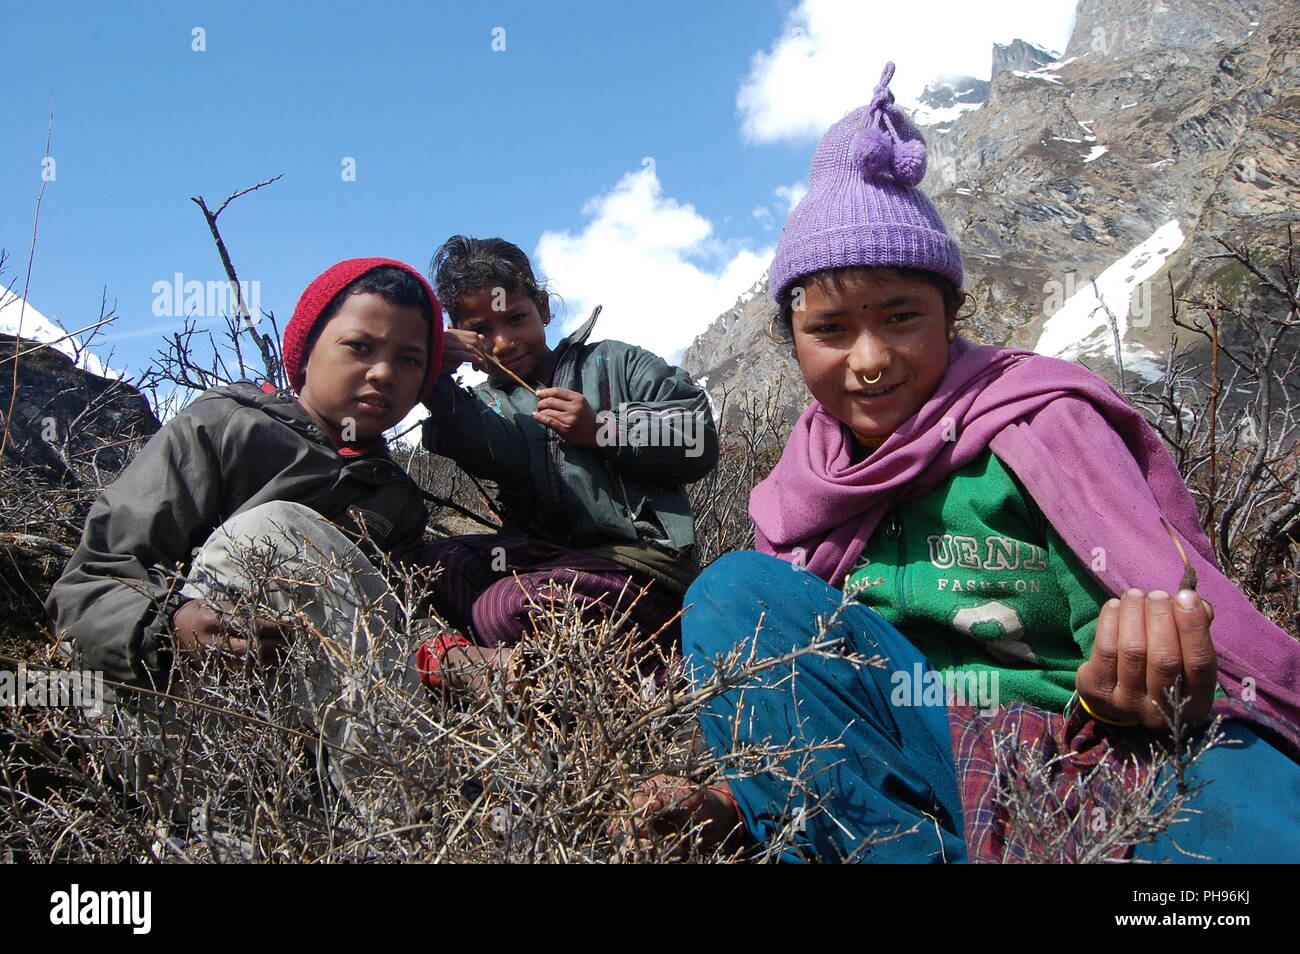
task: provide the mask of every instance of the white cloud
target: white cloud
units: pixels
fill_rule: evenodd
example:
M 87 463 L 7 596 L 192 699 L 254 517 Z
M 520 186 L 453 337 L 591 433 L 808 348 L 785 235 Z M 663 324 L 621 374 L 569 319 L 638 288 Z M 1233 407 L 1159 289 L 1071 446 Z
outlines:
M 808 186 L 806 182 L 800 181 L 787 186 L 779 186 L 773 191 L 777 196 L 785 201 L 786 205 L 785 211 L 788 216 L 808 192 Z
M 751 142 L 815 139 L 847 112 L 868 102 L 885 63 L 892 59 L 898 66 L 891 88 L 901 103 L 910 104 L 928 83 L 943 75 L 968 75 L 987 80 L 990 74 L 992 44 L 1018 38 L 1061 52 L 1065 48 L 1074 17 L 1075 0 L 1006 0 L 997 4 L 980 4 L 962 0 L 915 0 L 907 4 L 889 5 L 858 0 L 804 0 L 788 14 L 783 35 L 775 39 L 770 49 L 754 53 L 749 74 L 737 94 L 744 138 Z
M 596 304 L 604 306 L 593 339 L 610 338 L 631 342 L 671 360 L 762 275 L 770 260 L 771 248 L 755 251 L 713 238 L 713 224 L 689 205 L 666 196 L 652 164 L 625 175 L 610 191 L 586 202 L 582 213 L 592 219 L 580 233 L 545 232 L 538 241 L 534 262 L 569 307 L 563 330 L 568 333 L 582 323 Z
M 781 200 L 775 211 L 767 205 L 759 205 L 751 212 L 752 216 L 762 227 L 764 231 L 771 231 L 783 225 L 788 216 L 808 192 L 808 185 L 802 181 L 786 186 L 777 186 L 772 193 Z

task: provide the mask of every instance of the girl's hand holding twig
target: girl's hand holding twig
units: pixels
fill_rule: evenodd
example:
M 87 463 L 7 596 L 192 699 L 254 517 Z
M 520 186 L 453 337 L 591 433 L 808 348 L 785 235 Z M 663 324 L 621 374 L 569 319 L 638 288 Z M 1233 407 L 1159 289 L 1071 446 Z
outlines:
M 1193 725 L 1209 716 L 1216 684 L 1217 659 L 1209 630 L 1214 610 L 1192 590 L 1181 590 L 1175 598 L 1162 591 L 1129 590 L 1121 598 L 1109 600 L 1101 609 L 1091 656 L 1078 670 L 1075 683 L 1087 710 L 1107 722 L 1142 726 L 1155 732 L 1167 732 L 1165 693 L 1180 680 L 1180 691 L 1188 701 L 1183 719 Z
M 538 403 L 533 418 L 556 432 L 571 444 L 589 449 L 597 447 L 598 425 L 595 412 L 582 394 L 564 388 L 546 388 L 537 391 Z
M 487 370 L 483 354 L 484 340 L 482 336 L 476 333 L 450 327 L 444 331 L 444 356 L 441 370 L 443 374 L 451 374 L 464 363 L 470 363 L 478 370 Z

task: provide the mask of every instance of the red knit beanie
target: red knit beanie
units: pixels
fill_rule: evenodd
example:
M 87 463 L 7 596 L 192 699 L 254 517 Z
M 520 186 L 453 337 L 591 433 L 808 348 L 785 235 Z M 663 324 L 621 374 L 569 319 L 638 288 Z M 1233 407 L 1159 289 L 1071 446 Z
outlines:
M 339 292 L 366 273 L 383 266 L 397 267 L 414 276 L 424 288 L 432 307 L 432 318 L 427 339 L 428 355 L 425 381 L 417 399 L 422 401 L 429 396 L 440 373 L 443 353 L 443 331 L 440 305 L 434 291 L 420 272 L 405 263 L 385 258 L 360 258 L 343 261 L 331 267 L 311 282 L 298 301 L 291 319 L 284 331 L 282 353 L 285 369 L 291 388 L 300 393 L 305 383 L 307 357 L 306 344 L 323 311 Z

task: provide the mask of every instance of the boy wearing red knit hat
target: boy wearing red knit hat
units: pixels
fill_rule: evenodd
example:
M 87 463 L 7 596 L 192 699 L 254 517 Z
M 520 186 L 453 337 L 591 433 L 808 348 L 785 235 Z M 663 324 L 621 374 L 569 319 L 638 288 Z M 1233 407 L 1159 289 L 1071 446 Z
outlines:
M 339 686 L 352 685 L 329 660 L 362 660 L 372 673 L 417 688 L 408 649 L 391 638 L 402 631 L 401 608 L 374 561 L 383 553 L 399 561 L 419 549 L 427 516 L 419 488 L 389 455 L 382 436 L 431 391 L 442 362 L 441 306 L 420 272 L 398 261 L 372 258 L 343 261 L 316 278 L 303 293 L 283 337 L 284 366 L 295 394 L 246 381 L 204 392 L 157 433 L 92 507 L 79 546 L 46 601 L 58 629 L 72 639 L 85 668 L 102 671 L 107 679 L 165 689 L 171 668 L 182 658 L 219 650 L 241 656 L 254 650 L 271 659 L 288 648 L 287 623 L 265 618 L 239 630 L 229 611 L 230 602 L 254 592 L 265 615 L 304 622 L 326 642 L 336 640 L 347 652 L 308 646 L 307 684 L 295 686 L 297 701 L 340 734 L 349 731 L 327 708 L 347 708 Z M 247 554 L 253 541 L 260 552 L 274 551 L 278 571 L 251 577 Z M 137 718 L 147 706 L 143 695 L 119 719 Z

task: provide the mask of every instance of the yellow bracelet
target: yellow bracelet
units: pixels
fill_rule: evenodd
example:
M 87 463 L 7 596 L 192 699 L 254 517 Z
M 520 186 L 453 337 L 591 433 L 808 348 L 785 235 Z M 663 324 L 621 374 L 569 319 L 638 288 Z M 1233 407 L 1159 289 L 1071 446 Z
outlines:
M 1094 712 L 1088 705 L 1081 693 L 1078 697 L 1080 704 L 1088 715 L 1100 722 L 1110 725 L 1120 727 L 1135 727 L 1140 725 L 1141 723 L 1137 721 L 1127 722 L 1118 722 L 1101 716 Z

